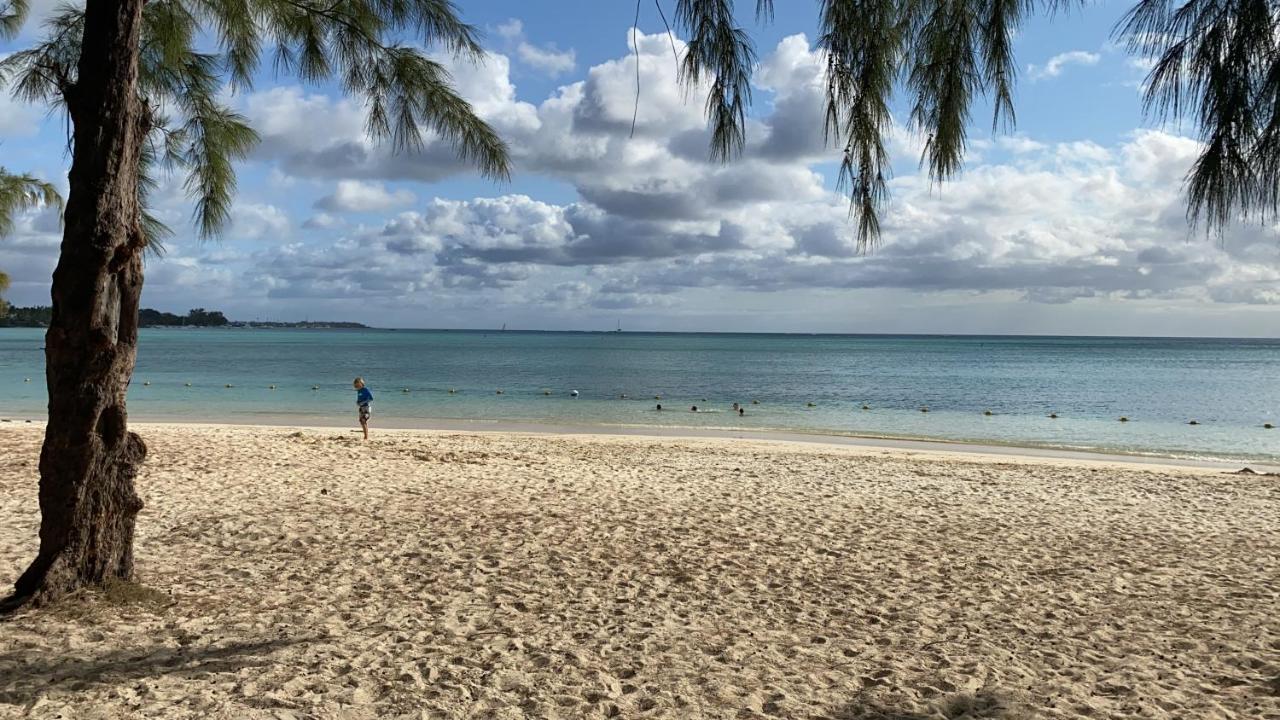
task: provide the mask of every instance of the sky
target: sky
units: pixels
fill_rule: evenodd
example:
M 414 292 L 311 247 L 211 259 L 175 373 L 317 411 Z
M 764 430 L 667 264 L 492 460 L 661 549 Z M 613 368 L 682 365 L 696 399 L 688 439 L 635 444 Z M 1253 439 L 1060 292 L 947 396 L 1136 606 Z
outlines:
M 177 231 L 163 258 L 148 259 L 143 305 L 177 313 L 193 307 L 220 309 L 233 319 L 358 321 L 381 327 L 601 330 L 708 331 L 1280 336 L 1280 225 L 1241 224 L 1214 238 L 1187 228 L 1182 180 L 1199 150 L 1193 127 L 1160 124 L 1144 116 L 1140 97 L 1146 66 L 1110 41 L 1112 28 L 1129 5 L 1109 0 L 1029 22 L 1017 35 L 1017 126 L 1011 133 L 992 133 L 988 105 L 975 105 L 964 171 L 939 187 L 919 172 L 921 140 L 906 124 L 908 106 L 899 93 L 890 144 L 895 169 L 879 247 L 858 254 L 846 199 L 835 186 L 838 152 L 822 140 L 823 60 L 814 45 L 818 0 L 779 1 L 774 23 L 755 24 L 752 1 L 738 0 L 758 51 L 746 151 L 730 164 L 710 162 L 702 98 L 678 88 L 670 41 L 653 4 L 643 4 L 637 34 L 641 82 L 636 134 L 629 132 L 636 100 L 635 5 L 617 0 L 459 0 L 463 16 L 482 30 L 487 54 L 480 63 L 443 56 L 460 91 L 509 144 L 515 163 L 510 183 L 483 180 L 435 138 L 416 154 L 398 155 L 365 137 L 363 106 L 332 88 L 264 74 L 251 89 L 227 94 L 228 102 L 250 119 L 263 141 L 241 165 L 232 225 L 219 241 L 197 241 L 181 176 L 163 179 L 154 211 Z M 5 95 L 0 96 L 0 165 L 66 186 L 65 120 Z M 34 211 L 0 245 L 0 267 L 14 280 L 7 299 L 18 305 L 46 304 L 60 236 L 54 214 Z M 42 32 L 36 19 L 1 54 L 21 48 Z M 56 3 L 35 0 L 37 15 Z

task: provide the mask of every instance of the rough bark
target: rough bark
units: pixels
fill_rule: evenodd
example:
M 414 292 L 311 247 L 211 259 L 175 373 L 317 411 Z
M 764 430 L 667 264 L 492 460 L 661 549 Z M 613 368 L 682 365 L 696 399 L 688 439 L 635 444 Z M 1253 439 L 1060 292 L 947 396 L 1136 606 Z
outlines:
M 85 32 L 76 83 L 64 89 L 73 128 L 73 153 L 63 241 L 52 285 L 52 320 L 46 336 L 46 374 L 49 398 L 48 423 L 40 460 L 39 502 L 41 511 L 40 546 L 36 559 L 15 584 L 15 594 L 0 606 L 8 611 L 27 603 L 45 604 L 85 586 L 113 578 L 131 580 L 134 571 L 133 542 L 135 517 L 143 505 L 133 484 L 146 450 L 141 438 L 127 429 L 126 394 L 135 364 L 144 241 L 137 190 L 140 153 L 150 114 L 137 89 L 139 34 L 144 0 L 89 0 L 86 5 Z

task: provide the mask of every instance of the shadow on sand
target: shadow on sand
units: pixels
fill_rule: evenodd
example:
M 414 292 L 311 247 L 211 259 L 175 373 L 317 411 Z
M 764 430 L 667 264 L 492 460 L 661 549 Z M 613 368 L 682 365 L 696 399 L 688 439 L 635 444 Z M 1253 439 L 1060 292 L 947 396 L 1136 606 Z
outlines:
M 972 694 L 964 693 L 941 701 L 928 712 L 909 711 L 870 701 L 855 700 L 834 710 L 831 716 L 834 720 L 943 720 L 1024 720 L 1030 717 L 1025 707 L 1000 693 L 988 692 L 980 692 Z
M 76 692 L 95 686 L 124 683 L 129 681 L 168 675 L 191 679 L 222 673 L 233 673 L 245 668 L 263 666 L 270 662 L 268 656 L 285 647 L 308 641 L 310 637 L 247 642 L 235 642 L 219 647 L 174 647 L 126 648 L 87 658 L 72 658 L 35 649 L 17 650 L 0 655 L 0 705 L 27 705 L 51 690 Z

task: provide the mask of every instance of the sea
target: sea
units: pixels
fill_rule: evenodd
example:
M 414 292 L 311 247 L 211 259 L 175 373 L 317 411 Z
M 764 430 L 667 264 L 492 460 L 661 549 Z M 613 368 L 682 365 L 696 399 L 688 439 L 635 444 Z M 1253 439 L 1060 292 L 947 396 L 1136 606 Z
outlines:
M 431 420 L 471 422 L 480 428 L 495 424 L 714 431 L 777 431 L 876 438 L 926 439 L 1208 461 L 1280 463 L 1280 426 L 1280 405 L 1280 339 L 1214 339 L 1086 337 L 737 334 L 316 329 L 166 328 L 141 330 L 138 364 L 128 399 L 131 419 L 149 421 L 327 424 L 355 420 L 353 377 L 363 376 L 375 394 L 374 426 L 429 426 Z M 0 420 L 41 420 L 46 410 L 42 329 L 0 328 Z

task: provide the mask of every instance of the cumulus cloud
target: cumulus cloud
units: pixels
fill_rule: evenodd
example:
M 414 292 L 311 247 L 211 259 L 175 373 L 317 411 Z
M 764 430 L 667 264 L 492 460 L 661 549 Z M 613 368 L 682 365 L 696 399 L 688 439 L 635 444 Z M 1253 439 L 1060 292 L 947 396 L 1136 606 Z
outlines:
M 291 221 L 286 211 L 269 204 L 239 203 L 231 210 L 232 225 L 228 234 L 230 238 L 248 240 L 277 239 L 287 235 L 291 227 Z
M 20 102 L 12 97 L 9 92 L 0 92 L 0 137 L 9 138 L 20 138 L 35 135 L 38 131 L 42 116 L 40 110 L 34 106 Z M 0 52 L 0 60 L 5 56 Z
M 762 58 L 756 82 L 768 100 L 750 121 L 743 157 L 726 165 L 711 162 L 701 96 L 680 90 L 666 35 L 639 35 L 639 57 L 625 52 L 627 36 L 619 34 L 619 57 L 596 65 L 537 104 L 518 98 L 506 55 L 451 66 L 461 91 L 511 144 L 519 178 L 551 178 L 574 191 L 557 202 L 514 192 L 470 199 L 418 199 L 387 184 L 401 179 L 434 180 L 471 173 L 446 145 L 431 137 L 422 152 L 400 157 L 365 139 L 361 107 L 291 87 L 266 90 L 240 100 L 266 139 L 256 158 L 282 174 L 331 187 L 303 227 L 323 231 L 290 243 L 288 217 L 272 226 L 266 208 L 246 205 L 244 234 L 255 216 L 260 237 L 285 238 L 287 244 L 262 243 L 244 260 L 226 259 L 251 294 L 319 306 L 353 298 L 426 313 L 502 307 L 604 310 L 678 308 L 690 299 L 754 293 L 783 303 L 781 292 L 879 292 L 883 298 L 954 293 L 1018 298 L 1045 306 L 1112 300 L 1280 305 L 1280 227 L 1233 228 L 1219 244 L 1188 236 L 1181 181 L 1200 148 L 1197 140 L 1157 131 L 1137 131 L 1119 143 L 1051 142 L 1025 136 L 995 138 L 961 177 L 938 188 L 913 172 L 892 180 L 893 201 L 883 214 L 884 244 L 868 256 L 857 253 L 845 198 L 824 177 L 834 153 L 822 144 L 823 59 L 802 34 L 786 38 Z M 339 213 L 373 209 L 397 214 L 369 224 L 343 226 Z M 898 156 L 918 153 L 920 139 L 897 128 L 890 140 Z M 631 135 L 638 61 L 642 87 L 635 134 Z M 520 39 L 524 29 L 512 24 L 498 34 Z M 18 257 L 18 251 L 0 248 L 0 264 Z M 35 241 L 30 257 L 49 251 Z M 214 259 L 191 252 L 196 263 Z
M 1028 65 L 1028 76 L 1033 80 L 1052 78 L 1057 77 L 1063 73 L 1066 68 L 1073 65 L 1088 66 L 1096 65 L 1101 59 L 1101 54 L 1080 50 L 1075 50 L 1054 55 L 1043 65 Z
M 1145 130 L 1113 149 L 1081 144 L 1019 143 L 1018 163 L 981 165 L 939 191 L 916 175 L 894 181 L 895 202 L 885 217 L 885 244 L 871 255 L 857 254 L 843 198 L 819 187 L 807 195 L 803 180 L 786 183 L 802 190 L 787 202 L 767 193 L 734 198 L 719 191 L 722 169 L 716 168 L 685 190 L 711 211 L 657 212 L 679 195 L 658 187 L 640 198 L 605 197 L 609 210 L 589 198 L 561 206 L 518 195 L 462 201 L 438 200 L 332 247 L 289 249 L 287 263 L 273 256 L 260 265 L 287 268 L 289 285 L 349 289 L 365 271 L 332 259 L 336 247 L 358 247 L 360 256 L 431 287 L 506 290 L 527 288 L 534 301 L 595 307 L 632 307 L 698 289 L 774 292 L 824 288 L 843 290 L 879 288 L 932 292 L 1015 292 L 1031 302 L 1061 304 L 1085 298 L 1192 299 L 1208 302 L 1276 303 L 1280 277 L 1280 227 L 1233 233 L 1221 246 L 1187 238 L 1179 180 L 1199 149 L 1194 140 Z M 587 272 L 564 280 L 564 270 L 581 267 Z M 747 173 L 763 171 L 749 160 Z
M 525 35 L 523 24 L 520 20 L 512 18 L 497 27 L 497 34 L 505 40 L 508 47 L 522 63 L 550 77 L 556 77 L 573 71 L 576 66 L 576 52 L 572 49 L 562 51 L 552 43 L 541 46 L 537 46 L 528 41 Z
M 316 230 L 326 230 L 340 227 L 344 224 L 341 218 L 326 212 L 321 212 L 308 218 L 303 224 L 303 229 Z
M 454 175 L 471 172 L 471 167 L 459 159 L 450 144 L 429 130 L 424 130 L 424 143 L 420 150 L 396 154 L 388 144 L 374 141 L 367 135 L 365 109 L 350 99 L 306 93 L 299 87 L 278 87 L 241 97 L 237 102 L 263 139 L 255 149 L 253 158 L 272 163 L 288 175 L 316 179 L 343 179 L 435 181 Z M 470 101 L 477 114 L 494 126 L 504 138 L 516 145 L 538 128 L 537 110 L 531 105 L 517 100 L 511 79 L 509 59 L 502 55 L 488 54 L 476 61 L 448 57 L 438 58 L 446 66 L 459 92 Z
M 516 51 L 519 58 L 526 64 L 545 73 L 551 77 L 555 77 L 572 71 L 576 65 L 576 54 L 574 50 L 559 51 L 553 44 L 543 47 L 538 47 L 526 42 L 521 42 L 517 47 Z
M 338 183 L 333 193 L 325 196 L 316 201 L 315 208 L 330 212 L 379 212 L 410 205 L 417 199 L 413 192 L 405 189 L 390 190 L 380 183 L 373 183 L 354 180 L 343 180 Z

